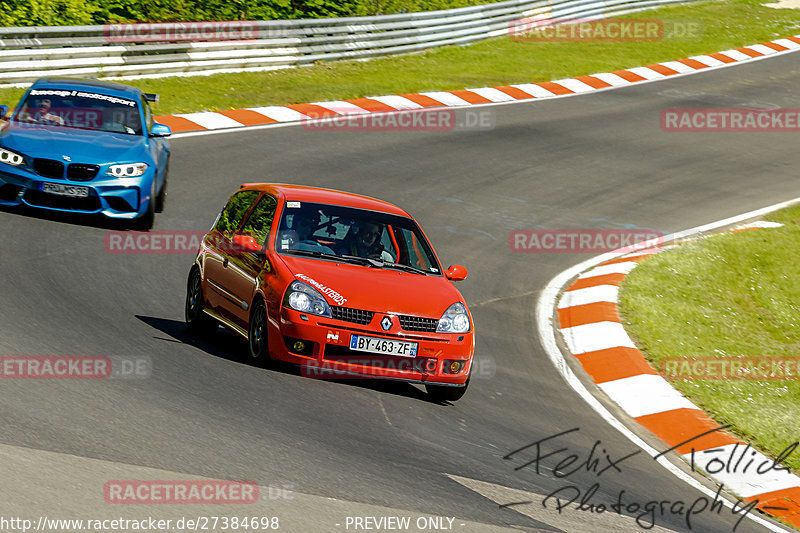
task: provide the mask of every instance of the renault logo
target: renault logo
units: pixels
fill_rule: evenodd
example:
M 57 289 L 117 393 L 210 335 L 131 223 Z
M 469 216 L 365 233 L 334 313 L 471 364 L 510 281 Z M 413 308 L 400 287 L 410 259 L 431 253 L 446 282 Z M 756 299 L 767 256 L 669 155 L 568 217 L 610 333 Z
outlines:
M 386 316 L 381 321 L 381 327 L 386 331 L 388 331 L 392 326 L 392 321 L 390 317 Z

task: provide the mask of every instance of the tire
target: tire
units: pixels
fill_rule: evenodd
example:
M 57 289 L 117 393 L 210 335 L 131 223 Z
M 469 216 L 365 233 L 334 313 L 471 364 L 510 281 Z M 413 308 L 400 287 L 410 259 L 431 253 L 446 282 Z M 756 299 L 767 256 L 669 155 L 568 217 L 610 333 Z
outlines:
M 151 192 L 147 210 L 144 215 L 134 220 L 135 228 L 141 231 L 148 231 L 152 228 L 154 224 L 156 201 L 156 180 L 154 179 L 151 188 Z
M 469 384 L 469 377 L 464 385 L 460 387 L 445 386 L 429 384 L 425 386 L 427 394 L 432 401 L 437 403 L 450 402 L 454 402 L 460 399 L 465 394 Z
M 253 305 L 248 326 L 248 345 L 249 361 L 257 365 L 264 365 L 271 361 L 269 354 L 267 309 L 262 299 L 257 298 Z
M 212 332 L 216 329 L 217 323 L 202 311 L 205 307 L 204 298 L 202 291 L 202 282 L 200 272 L 198 268 L 193 268 L 188 279 L 187 286 L 187 294 L 185 308 L 185 322 L 188 330 L 194 334 L 207 334 Z
M 167 193 L 167 189 L 169 172 L 169 162 L 167 164 L 164 175 L 164 180 L 161 188 L 156 198 L 155 207 L 154 209 L 156 213 L 161 213 L 164 211 Z

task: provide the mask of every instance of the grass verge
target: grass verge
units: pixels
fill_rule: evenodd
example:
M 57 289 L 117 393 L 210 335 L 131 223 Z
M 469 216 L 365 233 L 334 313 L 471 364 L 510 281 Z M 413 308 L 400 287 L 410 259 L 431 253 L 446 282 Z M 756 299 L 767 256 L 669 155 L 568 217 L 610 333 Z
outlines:
M 467 46 L 451 46 L 431 50 L 418 54 L 377 59 L 368 62 L 344 61 L 279 71 L 154 79 L 128 81 L 146 91 L 161 93 L 161 101 L 153 110 L 158 114 L 167 114 L 310 102 L 425 91 L 450 90 L 488 86 L 546 81 L 639 66 L 758 43 L 799 33 L 798 10 L 767 8 L 756 0 L 724 0 L 669 7 L 632 14 L 629 18 L 661 19 L 668 25 L 671 21 L 697 24 L 702 31 L 687 37 L 678 36 L 651 42 L 519 42 L 506 37 L 490 39 Z M 0 103 L 16 104 L 24 89 L 0 89 Z
M 800 249 L 800 207 L 793 207 L 770 215 L 766 219 L 786 224 L 782 227 L 723 234 L 686 243 L 645 260 L 626 278 L 621 287 L 619 309 L 623 323 L 636 344 L 655 368 L 662 370 L 665 358 L 686 357 L 716 357 L 767 358 L 784 357 L 800 359 L 800 275 L 796 267 L 796 250 Z M 800 380 L 671 380 L 672 385 L 721 424 L 731 424 L 733 432 L 774 458 L 799 439 L 797 421 L 800 417 Z M 800 472 L 800 454 L 794 453 L 783 462 L 795 472 Z

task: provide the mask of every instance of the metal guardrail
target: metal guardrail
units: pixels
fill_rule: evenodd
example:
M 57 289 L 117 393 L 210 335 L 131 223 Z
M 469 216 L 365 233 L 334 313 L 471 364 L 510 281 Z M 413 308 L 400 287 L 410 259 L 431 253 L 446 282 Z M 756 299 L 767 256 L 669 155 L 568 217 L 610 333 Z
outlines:
M 536 17 L 540 24 L 555 20 L 605 18 L 688 0 L 510 0 L 504 2 L 439 11 L 365 17 L 243 22 L 162 23 L 125 25 L 0 28 L 0 85 L 24 84 L 46 75 L 119 79 L 280 69 L 339 59 L 368 59 L 376 56 L 402 54 L 445 45 L 464 44 L 508 33 L 513 22 L 526 17 Z

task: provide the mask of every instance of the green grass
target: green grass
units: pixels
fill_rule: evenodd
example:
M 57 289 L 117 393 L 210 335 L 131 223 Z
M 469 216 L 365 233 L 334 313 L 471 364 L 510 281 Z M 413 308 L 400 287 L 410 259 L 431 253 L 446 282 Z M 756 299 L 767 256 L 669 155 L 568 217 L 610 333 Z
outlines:
M 620 295 L 620 314 L 628 332 L 654 367 L 660 369 L 664 358 L 683 357 L 741 357 L 745 358 L 784 357 L 800 358 L 800 272 L 797 268 L 797 251 L 800 247 L 800 206 L 771 214 L 767 219 L 783 223 L 784 227 L 723 234 L 686 243 L 645 260 L 623 282 Z M 732 425 L 732 431 L 773 458 L 800 438 L 797 422 L 800 418 L 800 380 L 673 380 L 673 385 L 718 422 Z M 800 471 L 800 454 L 794 453 L 784 463 L 796 472 Z
M 315 66 L 267 72 L 136 80 L 128 81 L 146 91 L 161 93 L 161 103 L 153 110 L 158 114 L 166 114 L 321 101 L 412 92 L 459 89 L 519 83 L 538 82 L 634 67 L 752 44 L 800 33 L 797 10 L 768 8 L 753 0 L 725 0 L 664 8 L 629 15 L 633 18 L 691 21 L 701 24 L 702 35 L 692 39 L 668 39 L 652 42 L 585 43 L 518 42 L 506 37 L 490 39 L 467 46 L 449 46 L 417 54 L 377 59 L 368 62 L 348 61 L 323 63 Z M 23 93 L 23 89 L 0 89 L 0 103 L 14 104 Z

